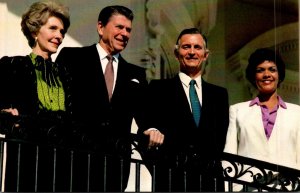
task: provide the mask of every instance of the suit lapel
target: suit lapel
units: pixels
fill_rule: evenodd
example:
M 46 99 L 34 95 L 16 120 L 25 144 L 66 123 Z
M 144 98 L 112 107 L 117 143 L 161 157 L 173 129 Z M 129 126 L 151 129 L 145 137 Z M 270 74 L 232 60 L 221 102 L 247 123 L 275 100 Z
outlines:
M 185 115 L 181 118 L 184 118 L 183 122 L 191 123 L 192 124 L 196 126 L 190 107 L 190 105 L 188 101 L 188 99 L 183 88 L 182 83 L 178 75 L 174 78 L 174 83 L 175 89 L 171 89 L 175 91 L 175 93 L 170 94 L 170 98 L 176 96 L 174 104 L 178 103 L 178 110 L 180 114 Z
M 211 89 L 209 84 L 202 79 L 201 78 L 202 94 L 201 113 L 201 117 L 199 127 L 205 128 L 204 127 L 204 125 L 208 125 L 206 124 L 214 120 L 213 118 L 216 111 L 215 102 L 213 101 L 215 97 L 213 96 L 212 95 Z
M 202 114 L 203 116 L 208 118 L 209 117 L 213 117 L 214 112 L 216 112 L 218 110 L 215 104 L 215 101 L 214 101 L 216 97 L 214 96 L 213 95 L 212 89 L 210 85 L 205 81 L 202 78 L 202 105 Z M 205 119 L 204 117 L 203 119 Z
M 102 68 L 101 63 L 97 49 L 95 45 L 91 45 L 86 51 L 89 52 L 85 55 L 91 56 L 87 59 L 86 67 L 84 68 L 89 68 L 89 72 L 85 74 L 90 74 L 88 78 L 88 80 L 91 80 L 87 83 L 90 85 L 95 85 L 90 87 L 95 91 L 94 93 L 98 95 L 100 101 L 102 101 L 105 103 L 109 103 L 108 95 L 106 85 Z
M 119 58 L 119 62 L 118 66 L 117 77 L 114 90 L 112 97 L 112 101 L 114 101 L 114 98 L 119 98 L 117 97 L 122 91 L 128 87 L 126 85 L 128 81 L 127 79 L 128 69 L 127 63 L 120 55 Z

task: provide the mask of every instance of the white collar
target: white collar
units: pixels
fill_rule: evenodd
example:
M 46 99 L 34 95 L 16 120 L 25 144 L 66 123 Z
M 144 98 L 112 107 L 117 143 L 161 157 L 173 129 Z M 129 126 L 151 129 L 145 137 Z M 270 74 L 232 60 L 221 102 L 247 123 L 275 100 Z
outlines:
M 181 72 L 179 72 L 179 77 L 182 83 L 187 87 L 189 87 L 189 84 L 192 79 L 187 75 L 185 73 Z M 199 88 L 201 88 L 201 75 L 200 75 L 197 77 L 193 79 L 196 81 L 198 89 Z
M 101 44 L 97 43 L 96 46 L 99 56 L 99 57 L 102 62 L 102 60 L 107 58 L 105 57 L 109 54 L 99 45 Z M 120 54 L 119 53 L 114 55 L 113 54 L 114 61 L 118 62 L 118 59 Z

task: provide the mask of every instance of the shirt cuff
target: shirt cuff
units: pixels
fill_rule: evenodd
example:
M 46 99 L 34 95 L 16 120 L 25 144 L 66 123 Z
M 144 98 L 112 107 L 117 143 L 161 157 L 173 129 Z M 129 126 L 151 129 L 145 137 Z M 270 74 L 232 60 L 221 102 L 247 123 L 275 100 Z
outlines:
M 158 129 L 154 128 L 150 128 L 146 130 L 149 131 L 153 131 L 151 130 L 156 131 L 160 131 Z

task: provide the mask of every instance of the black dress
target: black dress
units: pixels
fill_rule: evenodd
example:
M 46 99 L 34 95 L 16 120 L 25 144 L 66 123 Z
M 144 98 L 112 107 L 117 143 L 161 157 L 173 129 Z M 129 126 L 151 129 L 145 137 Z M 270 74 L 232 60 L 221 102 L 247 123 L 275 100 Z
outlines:
M 62 86 L 64 93 L 64 103 L 65 107 L 60 110 L 54 110 L 43 108 L 38 96 L 36 69 L 32 62 L 32 58 L 29 56 L 4 57 L 0 59 L 0 86 L 1 90 L 0 99 L 0 109 L 13 107 L 18 109 L 20 116 L 11 120 L 7 114 L 7 119 L 2 115 L 0 122 L 1 133 L 6 135 L 4 140 L 7 140 L 7 147 L 5 185 L 5 191 L 21 191 L 25 192 L 42 191 L 46 192 L 53 191 L 69 191 L 69 179 L 64 179 L 64 172 L 69 172 L 65 168 L 69 162 L 69 158 L 64 150 L 55 147 L 62 144 L 72 128 L 70 122 L 71 106 L 68 83 L 70 78 L 65 68 L 54 63 L 48 63 L 47 71 L 52 71 L 52 75 L 56 80 L 59 76 L 60 81 L 64 83 Z M 19 127 L 15 127 L 15 121 L 19 123 Z

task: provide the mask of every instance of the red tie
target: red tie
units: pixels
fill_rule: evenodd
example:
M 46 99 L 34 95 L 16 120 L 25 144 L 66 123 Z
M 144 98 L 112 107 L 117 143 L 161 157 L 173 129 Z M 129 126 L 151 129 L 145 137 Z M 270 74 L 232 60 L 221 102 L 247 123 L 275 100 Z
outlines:
M 105 72 L 104 74 L 107 88 L 109 98 L 109 102 L 111 100 L 113 87 L 114 80 L 114 76 L 113 65 L 112 66 L 113 61 L 113 57 L 111 55 L 107 55 L 108 62 L 106 67 Z

